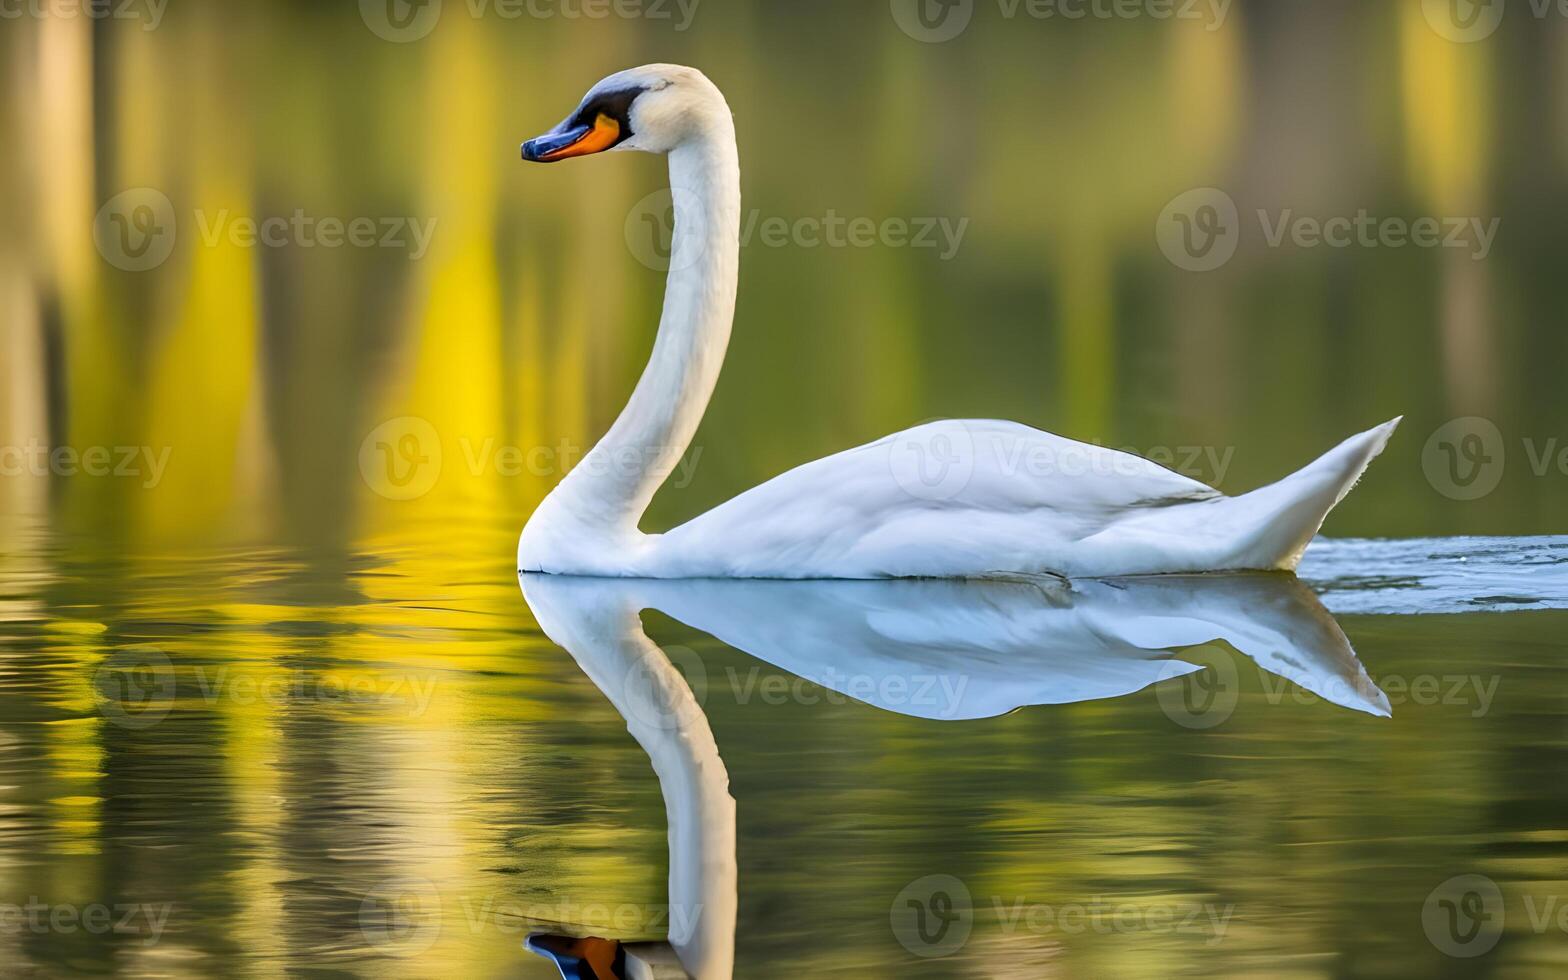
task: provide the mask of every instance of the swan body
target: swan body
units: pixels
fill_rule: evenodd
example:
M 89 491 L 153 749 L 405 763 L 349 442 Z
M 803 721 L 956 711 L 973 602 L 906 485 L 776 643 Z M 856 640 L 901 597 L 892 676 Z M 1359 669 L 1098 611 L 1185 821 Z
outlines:
M 1399 419 L 1354 436 L 1299 472 L 1268 487 L 1234 498 L 1137 456 L 1062 438 L 1014 422 L 952 419 L 925 425 L 793 469 L 664 534 L 644 535 L 637 525 L 656 491 L 690 443 L 715 385 L 731 330 L 739 265 L 739 169 L 732 117 L 721 93 L 701 72 L 680 66 L 652 65 L 612 75 L 595 86 L 568 120 L 523 147 L 524 159 L 547 162 L 604 150 L 644 150 L 668 155 L 676 223 L 662 319 L 650 361 L 625 409 L 603 439 L 549 495 L 528 522 L 519 541 L 519 571 L 610 577 L 691 578 L 866 579 L 1048 573 L 1084 577 L 1241 570 L 1292 570 L 1325 518 L 1385 445 Z

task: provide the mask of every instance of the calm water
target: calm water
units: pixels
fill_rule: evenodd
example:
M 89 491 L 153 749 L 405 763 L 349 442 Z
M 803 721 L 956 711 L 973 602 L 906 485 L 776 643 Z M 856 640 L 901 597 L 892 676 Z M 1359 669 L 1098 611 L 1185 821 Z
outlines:
M 1036 16 L 1056 4 L 975 2 L 969 24 L 941 43 L 898 19 L 914 2 L 631 2 L 693 17 L 571 15 L 592 2 L 167 3 L 167 17 L 0 16 L 0 297 L 0 691 L 0 976 L 550 977 L 555 967 L 522 947 L 532 932 L 663 942 L 721 973 L 733 940 L 736 976 L 1561 976 L 1568 965 L 1568 786 L 1564 778 L 1568 539 L 1498 537 L 1568 528 L 1567 331 L 1568 17 L 1520 0 L 1475 44 L 1445 37 L 1442 2 L 1233 3 L 1223 19 Z M 1328 528 L 1336 535 L 1401 537 L 1316 548 L 1299 587 L 1276 578 L 1129 583 L 651 588 L 517 582 L 511 558 L 522 520 L 605 430 L 643 369 L 662 297 L 669 197 L 662 162 L 639 154 L 525 169 L 517 143 L 559 120 L 599 76 L 654 59 L 696 64 L 722 85 L 738 120 L 746 233 L 736 325 L 724 373 L 697 440 L 644 526 L 669 527 L 795 465 L 936 417 L 1009 419 L 1147 455 L 1231 494 L 1280 478 L 1352 433 L 1402 413 L 1406 424 Z M 1496 231 L 1488 249 L 1313 245 L 1297 233 L 1364 213 L 1382 223 L 1466 218 Z M 1162 237 L 1204 188 L 1237 208 L 1230 260 L 1200 272 Z M 324 223 L 370 221 L 394 234 L 371 247 L 322 241 Z M 115 456 L 114 476 L 39 461 L 43 449 Z M 426 38 L 388 37 L 382 7 L 434 20 Z M 830 242 L 842 220 L 897 230 L 866 246 Z M 411 448 L 400 476 L 374 456 L 380 444 Z M 282 219 L 287 241 L 260 245 L 248 229 Z
M 509 567 L 510 527 L 445 527 L 337 555 L 271 550 L 114 559 L 32 527 L 16 530 L 0 569 L 0 957 L 5 976 L 553 976 L 554 966 L 521 948 L 534 931 L 660 941 L 673 929 L 685 952 L 720 962 L 733 935 L 736 976 L 1560 976 L 1568 954 L 1560 907 L 1568 898 L 1565 539 L 1324 543 L 1303 570 L 1338 614 L 1338 628 L 1304 588 L 1278 577 L 1110 583 L 647 586 L 525 581 L 531 612 Z

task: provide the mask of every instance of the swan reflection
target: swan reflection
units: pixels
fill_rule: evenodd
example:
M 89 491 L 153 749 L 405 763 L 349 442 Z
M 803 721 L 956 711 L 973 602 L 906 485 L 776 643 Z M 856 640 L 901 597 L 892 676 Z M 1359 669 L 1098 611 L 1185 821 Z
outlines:
M 987 719 L 1029 705 L 1062 704 L 1127 695 L 1162 680 L 1206 670 L 1171 656 L 1174 649 L 1224 641 L 1265 670 L 1344 708 L 1386 717 L 1389 701 L 1371 681 L 1338 625 L 1308 589 L 1290 575 L 1169 576 L 1068 582 L 1052 578 L 993 581 L 796 581 L 591 579 L 528 574 L 521 577 L 524 594 L 545 634 L 568 651 L 626 720 L 629 731 L 650 757 L 664 797 L 669 829 L 669 939 L 667 944 L 627 944 L 590 938 L 534 935 L 528 947 L 557 961 L 568 979 L 684 975 L 723 979 L 732 975 L 737 901 L 735 805 L 711 729 L 690 683 L 642 629 L 640 611 L 655 609 L 757 658 L 839 693 L 902 714 L 937 720 Z

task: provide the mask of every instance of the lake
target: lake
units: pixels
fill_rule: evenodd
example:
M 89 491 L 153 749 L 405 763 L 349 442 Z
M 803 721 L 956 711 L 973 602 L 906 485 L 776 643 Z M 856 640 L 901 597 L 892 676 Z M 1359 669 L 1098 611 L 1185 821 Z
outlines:
M 682 951 L 743 976 L 1259 976 L 1558 975 L 1568 951 L 1562 916 L 1568 850 L 1564 652 L 1568 539 L 1319 541 L 1296 581 L 1286 576 L 1223 576 L 1101 583 L 604 583 L 528 577 L 521 595 L 509 562 L 510 527 L 435 525 L 337 555 L 280 548 L 116 557 L 33 524 L 17 528 L 0 573 L 0 862 L 0 956 L 13 976 L 553 976 L 553 965 L 522 947 L 530 935 L 600 936 L 654 960 Z

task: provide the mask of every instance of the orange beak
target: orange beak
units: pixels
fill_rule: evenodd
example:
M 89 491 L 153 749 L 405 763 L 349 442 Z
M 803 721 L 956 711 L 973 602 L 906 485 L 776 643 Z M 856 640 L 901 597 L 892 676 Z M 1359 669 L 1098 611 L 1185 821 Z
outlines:
M 549 133 L 523 143 L 521 150 L 523 160 L 546 163 L 597 153 L 610 149 L 621 139 L 620 124 L 609 115 L 600 112 L 592 125 L 571 125 L 564 123 Z

